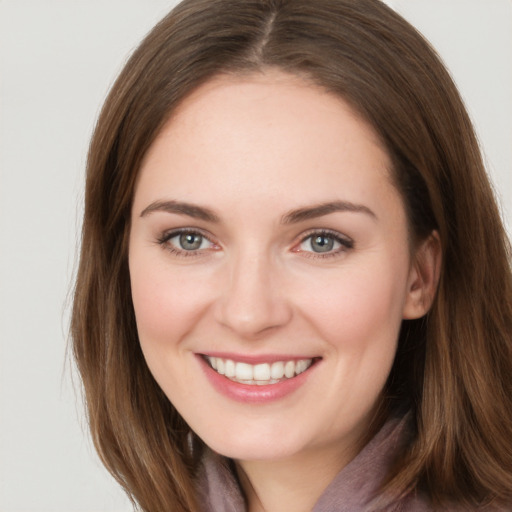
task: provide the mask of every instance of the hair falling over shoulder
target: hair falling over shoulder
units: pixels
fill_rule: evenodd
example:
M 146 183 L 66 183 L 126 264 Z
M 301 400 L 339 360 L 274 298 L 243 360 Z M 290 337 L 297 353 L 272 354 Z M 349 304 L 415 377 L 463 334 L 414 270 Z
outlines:
M 80 261 L 76 283 L 71 326 L 74 354 L 83 383 L 91 433 L 101 459 L 141 511 L 199 511 L 195 482 L 202 445 L 157 385 L 147 367 L 139 345 L 131 295 L 127 255 L 130 209 L 141 160 L 165 122 L 188 93 L 220 73 L 250 73 L 273 67 L 305 78 L 344 98 L 379 134 L 393 161 L 395 181 L 405 201 L 413 240 L 421 240 L 435 229 L 439 232 L 443 254 L 440 285 L 432 309 L 422 320 L 404 321 L 395 362 L 385 392 L 388 403 L 406 403 L 414 411 L 414 435 L 405 452 L 399 455 L 382 492 L 388 496 L 400 496 L 417 489 L 427 493 L 435 506 L 459 505 L 474 509 L 487 504 L 512 502 L 512 289 L 511 250 L 485 170 L 470 120 L 452 80 L 433 50 L 415 29 L 378 0 L 184 0 L 150 32 L 131 57 L 115 83 L 102 109 L 90 146 L 87 167 L 85 204 Z

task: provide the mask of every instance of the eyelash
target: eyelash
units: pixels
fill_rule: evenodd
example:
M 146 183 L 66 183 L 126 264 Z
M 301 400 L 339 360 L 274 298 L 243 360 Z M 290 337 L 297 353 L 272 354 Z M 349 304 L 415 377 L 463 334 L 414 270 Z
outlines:
M 338 256 L 343 253 L 354 248 L 354 241 L 341 235 L 337 232 L 323 229 L 325 230 L 312 230 L 305 234 L 291 251 L 303 253 L 304 257 L 325 259 Z M 205 233 L 196 228 L 192 229 L 183 228 L 164 233 L 157 239 L 157 243 L 173 254 L 183 257 L 196 257 L 203 254 L 204 249 L 192 250 L 181 249 L 169 243 L 171 239 L 187 234 L 198 235 L 211 244 L 216 245 Z M 309 239 L 314 237 L 318 238 L 322 237 L 330 239 L 341 246 L 336 249 L 327 251 L 325 253 L 303 250 L 298 248 Z
M 162 236 L 157 239 L 157 243 L 173 254 L 182 257 L 196 257 L 203 254 L 203 250 L 189 250 L 181 249 L 169 243 L 171 239 L 183 235 L 191 234 L 194 235 L 198 235 L 211 244 L 216 245 L 204 232 L 196 228 L 192 229 L 183 228 L 163 233 Z
M 311 251 L 305 251 L 294 247 L 294 252 L 301 252 L 305 257 L 312 258 L 317 258 L 324 259 L 334 257 L 338 257 L 345 252 L 354 248 L 354 242 L 349 238 L 338 233 L 337 231 L 325 230 L 312 230 L 304 235 L 295 247 L 299 247 L 309 239 L 323 237 L 331 239 L 335 242 L 340 244 L 339 248 L 322 253 Z

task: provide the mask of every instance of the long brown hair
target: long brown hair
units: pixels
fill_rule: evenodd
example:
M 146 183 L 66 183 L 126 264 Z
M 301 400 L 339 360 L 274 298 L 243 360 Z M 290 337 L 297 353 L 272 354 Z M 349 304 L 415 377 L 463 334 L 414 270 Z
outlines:
M 153 29 L 130 58 L 108 96 L 94 132 L 88 158 L 82 243 L 72 318 L 72 338 L 75 358 L 82 378 L 93 440 L 102 460 L 137 505 L 146 512 L 197 510 L 194 479 L 202 446 L 152 378 L 139 346 L 130 289 L 127 255 L 130 210 L 138 170 L 145 153 L 175 108 L 191 91 L 219 73 L 250 73 L 273 67 L 303 77 L 342 97 L 375 128 L 392 158 L 396 184 L 404 199 L 413 237 L 419 241 L 436 228 L 441 238 L 443 262 L 438 294 L 427 317 L 403 323 L 395 362 L 385 392 L 386 400 L 407 403 L 414 413 L 413 439 L 390 472 L 385 489 L 392 497 L 422 488 L 437 506 L 452 503 L 473 507 L 493 501 L 500 503 L 512 498 L 512 281 L 509 247 L 471 124 L 453 81 L 430 46 L 415 29 L 379 0 L 185 0 Z

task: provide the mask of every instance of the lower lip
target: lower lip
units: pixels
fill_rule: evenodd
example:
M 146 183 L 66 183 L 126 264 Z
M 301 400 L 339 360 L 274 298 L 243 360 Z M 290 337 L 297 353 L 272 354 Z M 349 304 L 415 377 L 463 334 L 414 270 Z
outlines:
M 316 361 L 304 372 L 292 378 L 287 379 L 275 384 L 261 385 L 248 385 L 233 381 L 226 377 L 219 374 L 209 366 L 202 356 L 198 356 L 201 366 L 206 376 L 215 389 L 226 397 L 239 402 L 248 403 L 268 403 L 276 401 L 285 397 L 293 393 L 306 382 L 317 363 Z

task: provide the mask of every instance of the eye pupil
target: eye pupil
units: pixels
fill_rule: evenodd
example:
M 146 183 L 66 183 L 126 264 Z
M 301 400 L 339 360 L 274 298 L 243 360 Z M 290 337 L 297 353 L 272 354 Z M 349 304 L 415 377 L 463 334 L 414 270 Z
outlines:
M 197 249 L 201 246 L 203 238 L 202 236 L 197 234 L 191 233 L 185 233 L 180 235 L 179 240 L 181 248 L 188 251 Z
M 327 252 L 332 250 L 334 246 L 334 238 L 322 235 L 314 237 L 311 241 L 311 246 L 314 252 Z

